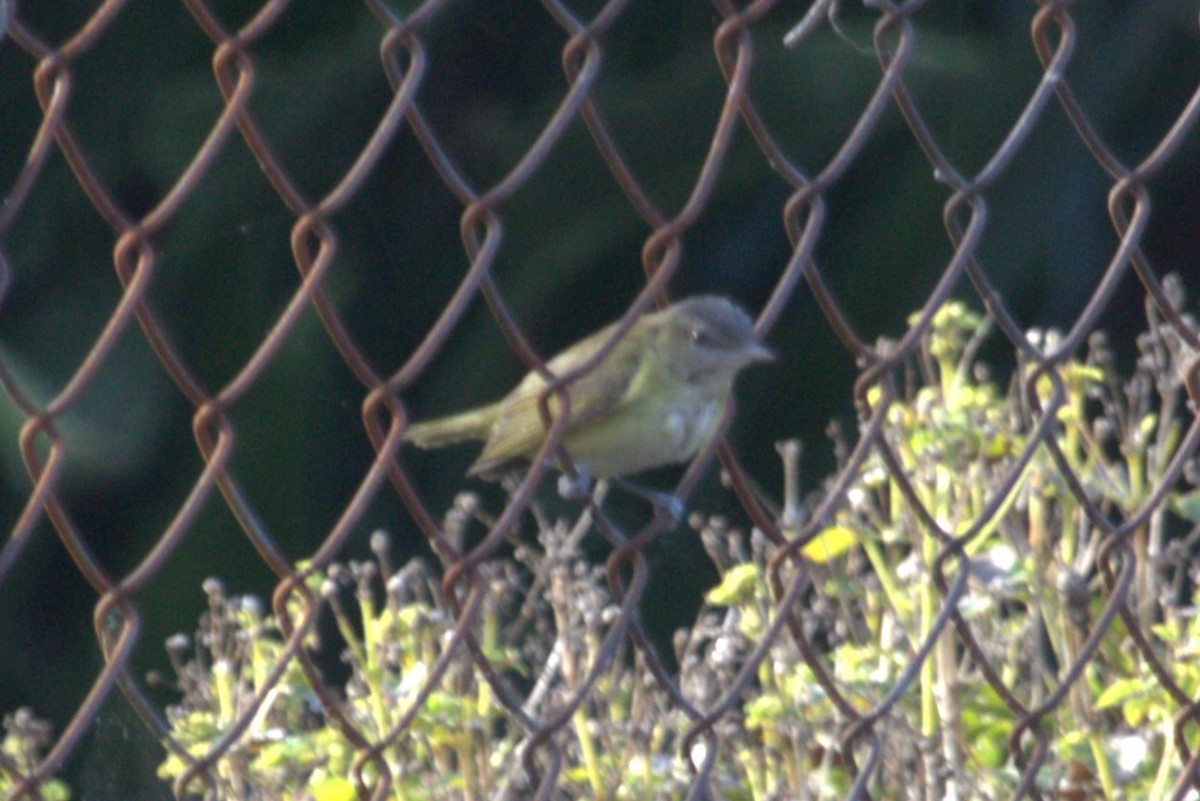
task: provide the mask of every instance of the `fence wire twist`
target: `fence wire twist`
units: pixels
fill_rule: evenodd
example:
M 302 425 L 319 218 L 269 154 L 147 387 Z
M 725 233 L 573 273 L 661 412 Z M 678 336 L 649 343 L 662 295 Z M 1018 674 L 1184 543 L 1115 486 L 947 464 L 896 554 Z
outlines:
M 1065 369 L 1096 331 L 1123 281 L 1132 273 L 1185 355 L 1178 369 L 1189 397 L 1200 400 L 1196 334 L 1142 248 L 1150 214 L 1150 185 L 1169 168 L 1200 117 L 1200 88 L 1141 162 L 1125 165 L 1101 137 L 1066 78 L 1077 44 L 1071 1 L 1041 0 L 1029 26 L 1042 77 L 982 168 L 970 175 L 948 158 L 905 82 L 913 64 L 916 21 L 928 2 L 877 3 L 872 42 L 880 77 L 852 129 L 827 163 L 801 165 L 766 124 L 751 91 L 756 31 L 775 3 L 713 1 L 720 18 L 711 42 L 726 89 L 707 152 L 683 204 L 673 211 L 657 205 L 625 157 L 593 92 L 603 71 L 606 37 L 633 3 L 613 0 L 586 19 L 554 0 L 541 4 L 566 38 L 561 55 L 567 88 L 535 141 L 498 182 L 477 186 L 423 109 L 420 94 L 430 66 L 424 33 L 450 3 L 430 0 L 404 15 L 381 0 L 364 3 L 378 22 L 380 57 L 393 93 L 368 142 L 333 187 L 314 199 L 297 186 L 249 107 L 256 91 L 256 45 L 286 16 L 289 2 L 266 2 L 241 28 L 231 30 L 203 0 L 183 1 L 195 24 L 212 42 L 212 68 L 224 107 L 175 184 L 143 215 L 124 209 L 73 131 L 70 111 L 79 72 L 119 16 L 138 13 L 122 0 L 105 1 L 61 44 L 44 42 L 7 0 L 0 45 L 29 59 L 42 118 L 0 212 L 0 307 L 15 286 L 7 238 L 33 209 L 29 200 L 53 156 L 64 158 L 98 216 L 113 232 L 112 258 L 122 291 L 99 336 L 63 387 L 43 403 L 0 357 L 0 382 L 24 419 L 18 447 L 32 486 L 0 552 L 0 583 L 13 576 L 38 528 L 47 520 L 98 597 L 93 616 L 105 667 L 47 752 L 30 769 L 0 762 L 14 789 L 9 798 L 33 798 L 78 748 L 106 702 L 118 691 L 156 737 L 188 765 L 175 782 L 177 796 L 216 791 L 216 764 L 242 740 L 288 670 L 302 669 L 323 713 L 353 746 L 356 789 L 362 798 L 385 798 L 396 780 L 386 758 L 454 667 L 467 657 L 524 736 L 520 761 L 530 796 L 552 798 L 564 777 L 563 731 L 629 642 L 671 705 L 691 722 L 681 744 L 691 769 L 687 798 L 718 797 L 713 769 L 723 746 L 720 728 L 756 690 L 760 670 L 780 642 L 791 639 L 843 723 L 824 745 L 837 750 L 853 780 L 843 797 L 862 798 L 884 767 L 888 718 L 949 635 L 969 655 L 1014 721 L 1008 739 L 1018 776 L 1014 797 L 1044 797 L 1039 775 L 1051 759 L 1051 722 L 1118 623 L 1178 709 L 1172 731 L 1183 766 L 1175 776 L 1175 798 L 1200 789 L 1200 772 L 1186 730 L 1200 722 L 1191 694 L 1162 662 L 1144 618 L 1132 607 L 1131 586 L 1145 554 L 1134 552 L 1133 535 L 1163 509 L 1200 442 L 1200 424 L 1191 419 L 1160 479 L 1133 513 L 1114 515 L 1085 486 L 1054 432 L 1068 402 Z M 667 289 L 681 271 L 682 241 L 713 200 L 736 134 L 748 132 L 765 162 L 791 187 L 781 215 L 792 250 L 756 320 L 756 333 L 765 340 L 797 293 L 810 293 L 860 373 L 853 392 L 861 427 L 836 476 L 801 526 L 766 509 L 732 451 L 718 443 L 695 458 L 674 491 L 685 500 L 717 456 L 749 520 L 767 538 L 774 609 L 728 684 L 700 699 L 663 666 L 639 615 L 651 574 L 643 550 L 673 524 L 657 517 L 629 537 L 608 528 L 614 548 L 605 569 L 620 612 L 607 622 L 600 651 L 559 704 L 534 711 L 529 692 L 514 685 L 480 640 L 479 621 L 496 594 L 490 569 L 532 505 L 547 468 L 540 460 L 516 486 L 484 536 L 469 547 L 449 534 L 398 458 L 410 416 L 404 401 L 458 329 L 470 304 L 483 296 L 510 346 L 532 371 L 546 369 L 493 276 L 505 230 L 505 204 L 543 168 L 570 127 L 579 123 L 648 232 L 642 254 L 645 282 L 622 318 L 624 332 L 646 310 L 667 304 Z M 195 529 L 202 510 L 218 495 L 278 581 L 271 604 L 285 637 L 273 670 L 205 754 L 188 753 L 131 665 L 144 615 L 137 598 Z M 163 260 L 160 237 L 227 151 L 240 146 L 252 153 L 292 220 L 291 249 L 301 281 L 252 355 L 222 386 L 207 386 L 177 348 L 148 294 Z M 60 494 L 67 441 L 61 424 L 135 325 L 192 409 L 194 436 L 203 467 L 185 500 L 141 562 L 122 575 L 110 575 Z M 443 590 L 455 617 L 453 633 L 388 731 L 371 733 L 349 715 L 305 646 L 315 630 L 323 599 L 310 581 L 334 564 L 378 495 L 394 492 L 443 564 Z M 375 459 L 324 540 L 299 568 L 242 491 L 230 461 L 240 436 L 232 414 L 276 360 L 310 308 L 363 391 L 361 419 Z M 1103 577 L 1104 603 L 1043 697 L 1023 697 L 963 610 L 973 542 L 995 525 L 1037 454 L 1048 454 L 1100 542 L 1092 565 Z M 920 352 L 939 312 L 969 285 L 1021 363 L 1021 393 L 1035 424 L 974 520 L 950 524 L 932 509 L 883 427 L 903 396 L 897 380 Z M 330 219 L 348 206 L 404 131 L 411 132 L 439 177 L 461 206 L 461 237 L 469 266 L 424 339 L 398 370 L 382 370 L 356 341 L 328 285 L 341 245 Z M 830 669 L 802 621 L 815 586 L 802 548 L 836 520 L 865 464 L 880 459 L 922 529 L 939 604 L 890 689 L 864 705 Z M 1027 337 L 979 259 L 993 191 L 1052 108 L 1063 114 L 1109 182 L 1108 210 L 1118 243 L 1083 312 L 1060 338 Z M 952 254 L 919 312 L 898 342 L 872 345 L 861 338 L 828 287 L 815 255 L 828 222 L 826 197 L 843 180 L 889 113 L 899 113 L 947 197 L 942 214 Z M 788 41 L 799 53 L 821 29 L 837 24 L 837 2 L 815 0 Z M 552 427 L 542 453 L 557 450 L 565 425 Z M 572 376 L 554 378 L 557 393 Z

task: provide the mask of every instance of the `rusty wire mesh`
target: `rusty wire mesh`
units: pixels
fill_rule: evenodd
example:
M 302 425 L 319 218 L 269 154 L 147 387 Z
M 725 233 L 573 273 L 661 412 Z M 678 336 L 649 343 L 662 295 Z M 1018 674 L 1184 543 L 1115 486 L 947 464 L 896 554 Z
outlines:
M 3 510 L 9 534 L 0 551 L 0 585 L 17 581 L 32 541 L 56 537 L 97 599 L 92 612 L 103 667 L 33 765 L 0 764 L 16 798 L 32 798 L 79 751 L 105 705 L 121 697 L 155 739 L 188 764 L 174 786 L 179 797 L 215 792 L 217 764 L 243 738 L 287 670 L 303 669 L 318 708 L 352 746 L 359 797 L 386 798 L 395 781 L 385 757 L 456 665 L 470 664 L 525 740 L 516 777 L 504 773 L 509 797 L 554 797 L 566 780 L 564 734 L 628 642 L 688 729 L 679 742 L 689 767 L 688 798 L 742 797 L 721 788 L 713 769 L 725 743 L 721 729 L 759 689 L 755 679 L 779 642 L 791 641 L 836 709 L 838 724 L 820 734 L 853 779 L 842 795 L 862 798 L 886 768 L 890 716 L 947 640 L 972 660 L 1007 714 L 1015 797 L 1046 797 L 1051 722 L 1112 635 L 1136 649 L 1174 705 L 1168 732 L 1179 750 L 1171 775 L 1176 798 L 1198 788 L 1193 691 L 1163 664 L 1149 619 L 1135 603 L 1133 577 L 1148 557 L 1133 541 L 1178 489 L 1200 439 L 1200 424 L 1186 411 L 1174 453 L 1134 508 L 1119 514 L 1099 502 L 1054 434 L 1067 396 L 1065 370 L 1111 311 L 1115 295 L 1138 290 L 1175 339 L 1176 373 L 1192 399 L 1200 398 L 1194 350 L 1200 345 L 1145 242 L 1154 182 L 1182 168 L 1181 150 L 1195 149 L 1200 89 L 1194 90 L 1165 132 L 1143 136 L 1141 156 L 1119 159 L 1077 97 L 1070 75 L 1077 44 L 1073 3 L 1042 1 L 1027 20 L 1040 73 L 1013 120 L 971 171 L 952 160 L 908 86 L 926 2 L 871 4 L 871 37 L 861 42 L 878 62 L 876 82 L 838 146 L 822 161 L 792 153 L 777 121 L 768 125 L 752 90 L 759 44 L 790 29 L 789 52 L 801 53 L 819 36 L 841 39 L 838 4 L 715 3 L 710 45 L 725 85 L 705 155 L 677 205 L 658 203 L 626 155 L 595 95 L 610 38 L 639 4 L 615 0 L 586 15 L 548 0 L 539 11 L 559 29 L 565 86 L 535 139 L 495 180 L 480 181 L 461 166 L 455 131 L 431 121 L 421 89 L 436 53 L 426 33 L 454 4 L 434 0 L 401 12 L 375 0 L 366 1 L 391 95 L 352 164 L 316 193 L 300 188 L 254 110 L 260 42 L 288 19 L 289 2 L 267 2 L 235 29 L 202 0 L 184 0 L 192 28 L 208 38 L 221 106 L 173 184 L 135 214 L 95 163 L 71 121 L 75 91 L 113 26 L 140 13 L 133 3 L 108 0 L 53 43 L 26 22 L 21 4 L 3 0 L 2 68 L 32 75 L 39 122 L 21 145 L 23 164 L 5 179 L 0 213 L 0 310 L 11 311 L 22 283 L 20 230 L 37 219 L 36 190 L 56 158 L 65 162 L 110 237 L 120 292 L 85 354 L 53 393 L 35 392 L 6 353 L 0 355 L 0 381 L 20 420 L 19 454 L 29 480 L 17 508 Z M 756 315 L 756 331 L 767 342 L 789 306 L 807 294 L 859 372 L 852 392 L 861 425 L 838 469 L 801 525 L 766 508 L 741 463 L 723 442 L 698 455 L 673 491 L 686 500 L 718 456 L 742 509 L 767 542 L 774 609 L 725 685 L 701 696 L 664 666 L 639 616 L 653 572 L 644 554 L 674 523 L 658 516 L 626 538 L 613 530 L 607 575 L 620 612 L 605 622 L 603 645 L 574 687 L 557 705 L 530 713 L 531 693 L 506 678 L 496 654 L 480 646 L 479 620 L 499 591 L 489 580 L 547 473 L 544 462 L 515 485 L 484 536 L 465 542 L 450 535 L 401 457 L 410 398 L 482 296 L 509 344 L 530 370 L 543 365 L 497 276 L 511 200 L 538 176 L 572 129 L 583 131 L 644 228 L 641 288 L 625 305 L 624 323 L 669 299 L 683 274 L 683 242 L 719 195 L 736 137 L 744 137 L 788 188 L 779 212 L 791 250 Z M 277 579 L 271 605 L 285 636 L 274 671 L 208 752 L 185 754 L 134 663 L 147 615 L 143 594 L 201 528 L 201 518 L 213 504 L 224 508 Z M 441 563 L 444 591 L 454 614 L 453 633 L 390 730 L 373 735 L 341 711 L 338 692 L 303 645 L 317 627 L 322 598 L 309 580 L 342 558 L 379 496 L 401 500 L 409 527 L 420 531 Z M 902 380 L 941 308 L 964 294 L 986 309 L 1022 368 L 1020 394 L 1031 409 L 1031 435 L 1011 454 L 975 520 L 946 521 L 912 485 L 903 457 L 882 430 L 903 397 Z M 252 154 L 291 224 L 290 251 L 301 278 L 248 357 L 217 382 L 200 378 L 194 350 L 171 335 L 174 310 L 153 301 L 167 232 L 234 149 Z M 966 593 L 970 544 L 997 524 L 1030 463 L 1048 456 L 1100 543 L 1082 572 L 1099 577 L 1101 604 L 1041 697 L 1026 697 L 959 605 Z M 861 469 L 872 458 L 884 465 L 921 529 L 939 602 L 893 683 L 865 701 L 830 669 L 802 621 L 823 591 L 800 549 L 844 510 Z M 142 336 L 190 412 L 198 466 L 179 464 L 191 486 L 137 562 L 115 571 L 97 555 L 101 534 L 80 526 L 63 487 L 64 460 L 75 445 L 67 419 L 97 382 L 122 338 Z M 281 533 L 289 523 L 264 516 L 241 486 L 233 454 L 248 447 L 236 418 L 312 312 L 358 386 L 362 428 L 374 457 L 317 547 L 302 553 Z M 333 221 L 379 173 L 381 160 L 401 143 L 419 151 L 457 203 L 465 268 L 453 268 L 457 285 L 418 345 L 395 367 L 352 326 L 334 288 L 343 243 Z M 1029 338 L 996 282 L 1005 265 L 987 266 L 981 256 L 997 187 L 1053 115 L 1070 122 L 1073 139 L 1105 175 L 1109 218 L 1086 221 L 1116 234 L 1083 310 L 1060 337 Z M 941 192 L 948 257 L 927 267 L 930 284 L 918 313 L 897 341 L 873 345 L 862 337 L 831 290 L 816 255 L 830 228 L 829 203 L 889 115 L 900 115 L 906 138 L 925 154 L 925 183 Z M 1197 49 L 1195 8 L 1189 8 L 1191 46 Z M 555 449 L 562 427 L 552 429 L 543 452 Z M 394 293 L 420 293 L 398 278 Z M 37 708 L 45 700 L 25 694 L 20 703 Z M 305 158 L 323 158 L 313 141 Z

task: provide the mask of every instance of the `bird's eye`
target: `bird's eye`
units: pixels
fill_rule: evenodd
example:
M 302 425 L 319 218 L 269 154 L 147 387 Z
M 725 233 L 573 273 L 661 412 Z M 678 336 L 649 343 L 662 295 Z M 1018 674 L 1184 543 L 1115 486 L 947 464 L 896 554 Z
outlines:
M 709 332 L 700 328 L 695 328 L 690 331 L 691 341 L 696 345 L 703 348 L 708 348 L 714 346 L 713 338 Z

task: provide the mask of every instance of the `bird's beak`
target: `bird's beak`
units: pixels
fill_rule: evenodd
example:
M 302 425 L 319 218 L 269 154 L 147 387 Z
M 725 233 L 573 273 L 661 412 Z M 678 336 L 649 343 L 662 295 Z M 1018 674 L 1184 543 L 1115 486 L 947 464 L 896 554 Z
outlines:
M 761 343 L 755 342 L 745 348 L 744 355 L 746 363 L 765 362 L 772 362 L 776 359 L 774 353 L 767 347 Z

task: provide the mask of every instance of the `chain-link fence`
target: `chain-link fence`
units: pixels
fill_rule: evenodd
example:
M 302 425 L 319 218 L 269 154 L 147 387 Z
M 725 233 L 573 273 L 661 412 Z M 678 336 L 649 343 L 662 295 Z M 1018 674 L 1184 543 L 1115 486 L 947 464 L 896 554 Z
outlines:
M 7 719 L 0 778 L 8 798 L 151 797 L 338 798 L 745 798 L 1186 797 L 1200 789 L 1196 766 L 1194 569 L 1197 334 L 1184 309 L 1197 245 L 1200 43 L 1196 4 L 771 3 L 657 4 L 365 4 L 35 3 L 0 0 L 0 327 L 4 457 L 0 698 Z M 535 467 L 495 485 L 465 479 L 459 455 L 413 453 L 404 436 L 413 421 L 500 397 L 516 378 L 495 365 L 509 355 L 550 382 L 542 411 L 600 364 L 645 313 L 704 290 L 738 297 L 777 362 L 746 373 L 722 432 L 664 484 L 690 510 L 681 521 L 661 497 L 645 506 L 619 486 L 579 484 L 560 498 L 551 477 L 571 413 L 549 425 Z M 547 374 L 543 358 L 619 315 L 614 337 L 570 374 Z M 241 592 L 273 586 L 269 610 Z M 166 636 L 187 629 L 208 598 L 196 638 Z

